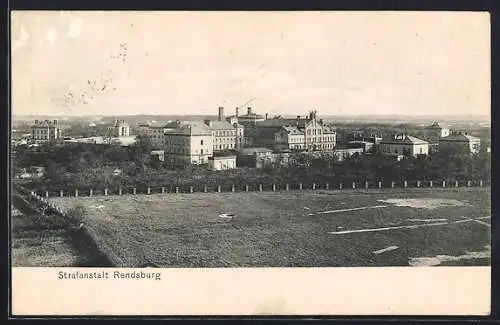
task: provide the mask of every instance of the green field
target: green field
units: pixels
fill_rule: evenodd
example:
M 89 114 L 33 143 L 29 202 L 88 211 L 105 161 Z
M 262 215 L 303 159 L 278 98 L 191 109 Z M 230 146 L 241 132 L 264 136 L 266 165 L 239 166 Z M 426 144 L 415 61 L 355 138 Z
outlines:
M 163 267 L 341 267 L 368 266 L 451 265 L 490 265 L 491 211 L 490 188 L 422 189 L 403 189 L 332 191 L 318 190 L 278 192 L 221 193 L 167 194 L 58 198 L 50 199 L 65 210 L 80 204 L 87 210 L 86 224 L 98 238 L 99 246 L 121 258 L 123 266 L 134 267 L 142 266 L 151 262 Z M 219 217 L 223 213 L 236 215 L 231 219 Z

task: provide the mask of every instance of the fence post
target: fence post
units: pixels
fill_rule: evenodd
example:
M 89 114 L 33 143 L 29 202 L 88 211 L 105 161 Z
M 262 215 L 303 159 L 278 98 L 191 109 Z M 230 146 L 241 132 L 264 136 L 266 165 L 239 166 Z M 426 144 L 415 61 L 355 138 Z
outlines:
M 302 183 L 299 183 L 299 190 L 302 190 L 303 188 L 303 187 Z
M 342 181 L 339 185 L 339 189 L 342 190 L 343 186 L 343 185 Z
M 395 186 L 395 182 L 393 181 L 391 181 L 391 188 L 394 188 Z
M 63 197 L 64 195 L 64 194 L 63 190 L 60 190 L 60 197 Z
M 45 197 L 48 198 L 49 196 L 49 192 L 47 191 L 45 191 Z
M 233 183 L 231 190 L 233 192 L 235 192 L 235 186 Z
M 365 188 L 368 189 L 369 187 L 369 183 L 367 180 L 365 183 Z
M 382 183 L 380 180 L 378 183 L 378 188 L 381 189 L 382 187 Z
M 179 187 L 175 187 L 175 193 L 179 193 Z
M 119 195 L 121 196 L 123 193 L 123 191 L 121 187 L 119 187 L 118 192 Z
M 78 189 L 75 189 L 75 197 L 78 197 Z
M 420 187 L 421 183 L 420 181 L 417 181 L 417 187 Z
M 221 192 L 221 187 L 219 184 L 217 187 L 217 192 L 221 193 L 219 192 Z
M 482 187 L 483 185 L 483 180 L 480 180 L 479 182 L 479 186 Z
M 206 184 L 204 186 L 204 192 L 206 193 L 208 190 L 208 188 Z
M 135 186 L 133 189 L 133 195 L 136 195 L 137 194 L 137 190 Z
M 408 184 L 406 180 L 404 182 L 404 188 L 407 188 Z
M 262 191 L 263 189 L 263 188 L 262 184 L 259 184 L 259 191 Z
M 245 186 L 245 191 L 248 192 L 249 190 L 249 186 L 247 183 Z
M 329 189 L 329 185 L 328 181 L 325 185 L 325 189 L 328 190 Z
M 193 193 L 194 191 L 194 190 L 193 186 L 190 186 L 190 190 L 189 188 L 190 193 Z
M 446 187 L 446 181 L 443 181 L 442 183 L 442 187 Z
M 355 189 L 356 187 L 356 183 L 354 182 L 352 182 L 352 189 Z
M 459 186 L 458 181 L 455 181 L 455 187 L 458 187 Z
M 467 187 L 471 187 L 472 183 L 470 180 L 468 181 L 467 182 Z
M 273 192 L 276 191 L 276 184 L 273 184 L 272 187 Z
M 151 192 L 151 191 L 150 187 L 147 187 L 147 194 L 150 194 Z
M 433 181 L 432 180 L 429 182 L 429 185 L 432 189 L 433 185 Z
M 107 196 L 108 194 L 108 190 L 106 187 L 104 190 L 104 195 Z
M 285 187 L 286 191 L 289 191 L 289 184 L 287 183 Z
M 93 195 L 93 189 L 90 189 L 89 192 L 89 196 L 92 197 Z
M 312 188 L 314 191 L 316 189 L 316 185 L 313 181 Z

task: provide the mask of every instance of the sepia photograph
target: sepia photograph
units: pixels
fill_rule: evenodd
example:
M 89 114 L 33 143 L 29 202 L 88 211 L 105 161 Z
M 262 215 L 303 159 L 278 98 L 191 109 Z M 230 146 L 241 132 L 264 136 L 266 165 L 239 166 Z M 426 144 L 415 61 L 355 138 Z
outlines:
M 490 15 L 479 12 L 292 12 L 100 11 L 11 11 L 11 141 L 10 145 L 11 215 L 11 259 L 13 268 L 56 268 L 58 279 L 160 279 L 160 269 L 195 268 L 387 268 L 491 267 L 491 141 Z

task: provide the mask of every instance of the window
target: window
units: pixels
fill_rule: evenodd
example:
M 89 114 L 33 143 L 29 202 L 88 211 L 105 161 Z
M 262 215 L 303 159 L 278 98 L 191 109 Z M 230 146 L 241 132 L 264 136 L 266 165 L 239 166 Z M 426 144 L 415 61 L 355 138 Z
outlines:
M 204 151 L 205 150 L 201 149 L 201 153 L 203 156 L 204 152 Z
M 203 139 L 202 141 L 201 139 L 200 144 L 203 145 L 204 143 Z

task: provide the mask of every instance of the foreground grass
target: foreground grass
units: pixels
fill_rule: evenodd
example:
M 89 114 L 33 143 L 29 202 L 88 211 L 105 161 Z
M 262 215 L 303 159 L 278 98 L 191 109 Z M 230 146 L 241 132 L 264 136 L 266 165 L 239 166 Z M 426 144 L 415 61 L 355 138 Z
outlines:
M 67 230 L 65 225 L 56 226 L 46 217 L 41 216 L 34 213 L 29 213 L 29 210 L 20 208 L 24 211 L 22 212 L 13 206 L 12 208 L 11 223 L 12 228 L 11 237 L 11 249 L 12 267 L 24 266 L 41 267 L 49 267 L 53 266 L 60 267 L 67 267 L 75 265 L 78 260 L 78 254 L 68 241 Z M 18 207 L 23 203 L 15 202 Z
M 465 217 L 482 217 L 491 215 L 490 192 L 488 188 L 476 189 L 421 189 L 368 191 L 364 192 L 312 191 L 273 193 L 209 193 L 66 198 L 53 198 L 54 203 L 67 209 L 81 203 L 88 211 L 87 225 L 96 233 L 103 245 L 121 258 L 126 266 L 133 267 L 153 262 L 164 267 L 257 267 L 262 266 L 285 267 L 379 266 L 407 266 L 411 257 L 432 257 L 438 255 L 458 256 L 471 252 L 483 251 L 490 242 L 490 227 L 472 222 L 414 229 L 401 229 L 381 232 L 332 235 L 332 231 L 407 225 L 410 219 L 444 219 L 455 221 Z M 310 215 L 312 213 L 329 210 L 346 209 L 383 204 L 379 200 L 395 198 L 443 198 L 468 201 L 470 206 L 443 207 L 434 210 L 392 206 L 387 208 L 347 211 L 342 213 Z M 465 261 L 461 265 L 488 265 L 490 261 Z M 398 246 L 396 250 L 382 254 L 372 253 L 389 246 Z M 231 220 L 220 218 L 221 213 L 232 213 L 237 216 Z

